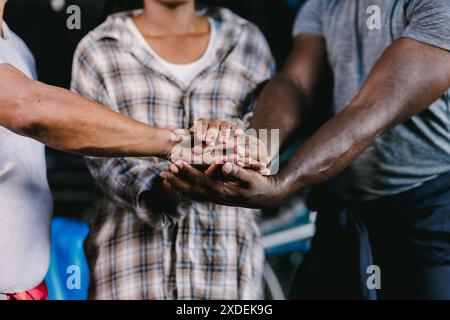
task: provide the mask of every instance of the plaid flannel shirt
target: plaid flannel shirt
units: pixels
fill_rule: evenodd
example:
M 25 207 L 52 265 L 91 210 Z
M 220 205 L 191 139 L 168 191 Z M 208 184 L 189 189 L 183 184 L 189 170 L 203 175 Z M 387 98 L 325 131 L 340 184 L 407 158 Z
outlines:
M 86 161 L 100 191 L 96 206 L 97 213 L 91 224 L 91 231 L 85 245 L 91 271 L 90 298 L 99 299 L 253 299 L 262 297 L 262 279 L 264 254 L 257 222 L 259 211 L 223 206 L 210 203 L 180 202 L 174 210 L 160 208 L 169 202 L 162 197 L 156 206 L 141 207 L 137 200 L 142 193 L 152 189 L 160 171 L 168 168 L 168 162 L 157 158 L 97 158 L 87 157 Z M 137 40 L 127 27 L 125 21 L 136 12 L 126 12 L 113 15 L 80 42 L 74 57 L 72 86 L 73 90 L 118 112 L 153 126 L 162 127 L 169 125 L 189 129 L 199 117 L 248 122 L 252 109 L 245 103 L 256 87 L 272 75 L 274 63 L 268 46 L 263 36 L 255 26 L 225 9 L 206 9 L 200 14 L 213 18 L 216 26 L 216 50 L 214 61 L 186 87 L 170 74 L 164 68 L 143 44 Z

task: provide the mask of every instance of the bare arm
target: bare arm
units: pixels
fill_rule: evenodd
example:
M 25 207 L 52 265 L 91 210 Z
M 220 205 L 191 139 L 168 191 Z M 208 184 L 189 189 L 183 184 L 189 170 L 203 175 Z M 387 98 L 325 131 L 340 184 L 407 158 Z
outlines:
M 298 35 L 294 40 L 294 46 L 291 54 L 280 72 L 267 84 L 262 93 L 256 106 L 254 116 L 251 122 L 251 127 L 257 130 L 262 129 L 280 129 L 280 141 L 281 145 L 285 145 L 286 143 L 298 129 L 310 120 L 313 113 L 312 109 L 315 104 L 314 99 L 327 68 L 325 41 L 322 37 L 306 34 Z
M 280 173 L 279 177 L 282 182 L 281 190 L 287 195 L 327 180 L 335 175 L 346 167 L 380 135 L 392 127 L 423 111 L 441 96 L 450 86 L 450 53 L 443 50 L 410 39 L 400 38 L 391 45 L 384 53 L 372 71 L 359 93 L 347 107 L 328 122 L 294 154 Z
M 124 116 L 67 90 L 46 85 L 29 79 L 16 69 L 8 64 L 0 64 L 0 125 L 18 134 L 32 138 L 57 149 L 92 156 L 106 157 L 125 156 L 155 156 L 167 158 L 173 145 L 170 141 L 170 130 L 154 128 Z
M 328 180 L 346 167 L 380 135 L 390 128 L 406 120 L 428 108 L 430 104 L 437 100 L 450 86 L 450 52 L 405 38 L 399 38 L 387 49 L 381 57 L 358 94 L 346 108 L 323 126 L 304 144 L 300 147 L 276 176 L 270 177 L 263 177 L 257 173 L 229 164 L 223 166 L 222 173 L 240 182 L 239 184 L 217 182 L 186 164 L 181 164 L 181 171 L 189 176 L 189 181 L 183 180 L 171 173 L 162 174 L 168 184 L 190 198 L 212 201 L 223 204 L 252 207 L 262 207 L 269 206 L 298 191 Z

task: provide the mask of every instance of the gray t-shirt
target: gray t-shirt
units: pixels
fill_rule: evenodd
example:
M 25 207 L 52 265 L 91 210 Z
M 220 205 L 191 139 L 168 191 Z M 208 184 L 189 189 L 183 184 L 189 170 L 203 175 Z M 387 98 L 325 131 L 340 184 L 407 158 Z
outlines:
M 294 36 L 304 32 L 325 37 L 328 56 L 334 75 L 334 111 L 338 112 L 347 106 L 357 93 L 376 62 L 387 47 L 397 38 L 404 37 L 412 39 L 450 51 L 450 0 L 308 0 L 299 13 L 294 28 Z M 356 201 L 369 200 L 410 190 L 442 174 L 450 171 L 450 89 L 424 112 L 397 126 L 382 135 L 345 170 L 329 182 L 330 187 L 344 199 Z M 377 24 L 376 17 L 381 17 L 381 23 Z

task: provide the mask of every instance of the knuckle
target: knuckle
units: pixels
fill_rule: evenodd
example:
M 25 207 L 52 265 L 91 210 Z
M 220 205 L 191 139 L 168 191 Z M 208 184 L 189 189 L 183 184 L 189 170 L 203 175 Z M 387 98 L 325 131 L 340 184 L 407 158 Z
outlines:
M 200 175 L 196 177 L 195 177 L 194 181 L 195 185 L 200 186 L 201 186 L 205 185 L 206 179 L 206 178 L 203 174 L 201 175 Z

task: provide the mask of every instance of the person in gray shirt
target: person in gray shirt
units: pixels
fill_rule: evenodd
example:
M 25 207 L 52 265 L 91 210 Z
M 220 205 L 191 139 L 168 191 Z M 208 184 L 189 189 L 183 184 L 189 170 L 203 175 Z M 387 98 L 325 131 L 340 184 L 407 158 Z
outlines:
M 263 177 L 254 172 L 229 164 L 222 166 L 222 172 L 240 184 L 216 181 L 185 164 L 180 165 L 184 178 L 173 172 L 163 174 L 168 184 L 186 196 L 224 204 L 251 207 L 270 207 L 295 192 L 322 184 L 311 196 L 310 204 L 319 211 L 316 234 L 311 251 L 300 268 L 294 287 L 294 298 L 403 298 L 450 299 L 450 27 L 450 0 L 308 0 L 300 10 L 294 28 L 294 46 L 290 57 L 280 72 L 264 89 L 257 104 L 252 124 L 253 128 L 280 129 L 280 140 L 285 143 L 314 119 L 314 114 L 325 112 L 326 105 L 321 104 L 327 70 L 333 78 L 332 108 L 335 115 L 295 152 L 276 175 Z

